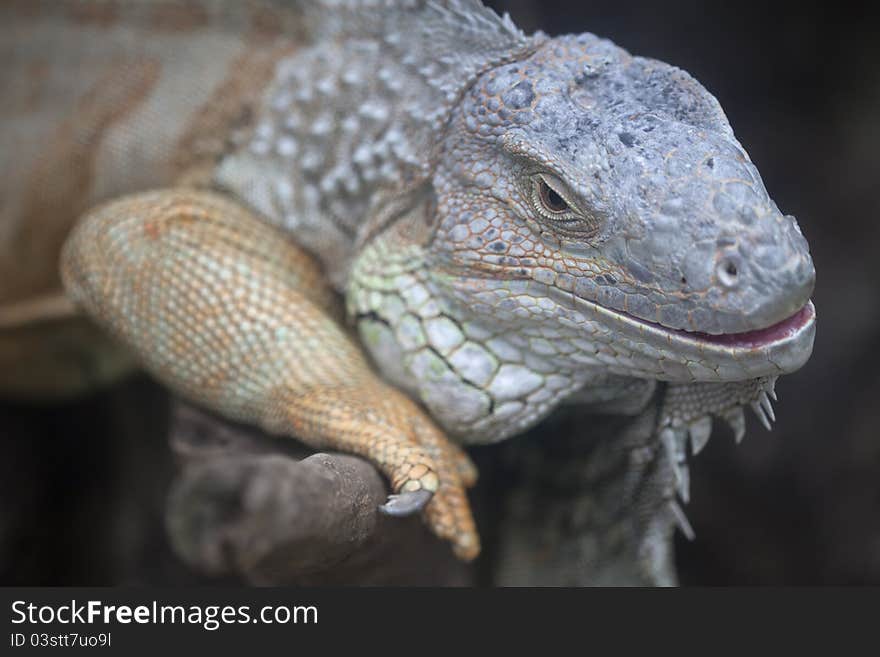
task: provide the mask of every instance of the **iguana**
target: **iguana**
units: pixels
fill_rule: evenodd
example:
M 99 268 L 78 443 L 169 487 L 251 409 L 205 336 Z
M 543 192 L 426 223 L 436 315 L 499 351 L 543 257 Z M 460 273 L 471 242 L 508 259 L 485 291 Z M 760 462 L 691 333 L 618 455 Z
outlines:
M 7 3 L 2 20 L 5 102 L 2 130 L 4 215 L 40 218 L 62 237 L 72 215 L 84 214 L 64 247 L 60 270 L 70 298 L 171 388 L 226 415 L 322 448 L 360 453 L 387 474 L 395 493 L 383 510 L 396 515 L 423 510 L 428 523 L 464 560 L 476 557 L 480 545 L 464 492 L 477 473 L 457 443 L 489 443 L 519 434 L 568 401 L 626 415 L 659 404 L 652 445 L 670 476 L 655 509 L 663 527 L 686 523 L 674 497 L 687 498 L 687 443 L 697 453 L 710 436 L 713 416 L 730 422 L 738 441 L 744 432 L 743 406 L 751 406 L 769 428 L 776 378 L 800 368 L 810 356 L 815 331 L 814 266 L 796 220 L 777 209 L 715 98 L 683 70 L 636 56 L 595 35 L 529 36 L 476 0 L 326 0 L 299 3 L 69 1 Z M 634 537 L 648 561 L 670 535 L 665 531 Z

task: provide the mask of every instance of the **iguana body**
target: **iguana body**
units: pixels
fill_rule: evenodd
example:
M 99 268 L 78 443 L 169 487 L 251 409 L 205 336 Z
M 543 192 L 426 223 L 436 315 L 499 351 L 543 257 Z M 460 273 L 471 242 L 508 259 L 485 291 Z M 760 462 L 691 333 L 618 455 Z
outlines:
M 204 57 L 181 77 L 205 86 L 169 87 L 161 117 L 142 112 L 161 91 L 143 70 L 97 90 L 111 93 L 82 139 L 124 181 L 82 199 L 83 205 L 142 188 L 175 185 L 178 189 L 129 197 L 88 214 L 65 251 L 64 278 L 73 298 L 134 350 L 157 376 L 215 409 L 319 446 L 358 452 L 381 466 L 402 496 L 389 504 L 391 511 L 411 511 L 436 491 L 427 509 L 430 524 L 467 558 L 479 548 L 462 491 L 474 473 L 433 424 L 461 442 L 499 441 L 533 425 L 566 399 L 636 414 L 654 397 L 661 405 L 654 436 L 681 497 L 687 497 L 686 440 L 699 450 L 711 431 L 711 416 L 724 417 L 741 435 L 744 403 L 772 415 L 767 398 L 777 377 L 800 367 L 810 354 L 814 329 L 812 261 L 795 222 L 775 207 L 714 98 L 685 73 L 659 62 L 637 58 L 594 36 L 528 37 L 475 1 L 400 2 L 374 9 L 371 3 L 307 3 L 304 11 L 277 9 L 274 37 L 248 40 L 241 10 L 220 51 L 191 39 L 173 66 Z M 390 387 L 375 376 L 333 318 L 330 289 L 316 284 L 316 266 L 281 233 L 315 255 L 330 287 L 346 295 L 348 317 Z M 133 22 L 150 16 L 173 3 L 136 3 L 128 11 Z M 679 512 L 671 485 L 659 495 L 667 527 Z M 632 537 L 650 553 L 668 533 Z M 140 152 L 146 148 L 151 175 L 124 159 Z M 71 4 L 100 14 L 116 4 Z M 398 389 L 425 404 L 432 421 Z M 309 38 L 290 36 L 306 25 Z M 150 129 L 138 133 L 138 114 Z

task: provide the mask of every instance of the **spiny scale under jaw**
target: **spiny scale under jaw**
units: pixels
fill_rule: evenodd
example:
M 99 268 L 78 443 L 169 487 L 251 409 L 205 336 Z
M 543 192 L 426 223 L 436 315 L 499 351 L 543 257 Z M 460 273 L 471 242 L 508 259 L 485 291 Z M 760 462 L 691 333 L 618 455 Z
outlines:
M 687 431 L 670 427 L 665 427 L 660 432 L 659 437 L 673 472 L 676 491 L 686 504 L 689 500 L 689 471 L 687 465 L 686 443 L 687 439 Z
M 692 451 L 694 455 L 698 454 L 708 442 L 711 435 L 712 425 L 712 420 L 710 416 L 703 416 L 689 425 L 689 429 Z
M 772 429 L 771 423 L 776 421 L 774 412 L 769 398 L 765 391 L 761 391 L 757 400 L 750 403 L 751 407 L 763 425 L 768 431 Z
M 479 553 L 479 542 L 464 488 L 475 479 L 475 469 L 461 449 L 450 443 L 433 422 L 408 397 L 378 380 L 358 348 L 331 317 L 333 296 L 312 259 L 247 210 L 213 193 L 171 190 L 134 195 L 95 209 L 81 221 L 64 248 L 61 271 L 67 292 L 88 314 L 135 352 L 146 368 L 174 390 L 232 418 L 262 426 L 271 433 L 292 435 L 317 449 L 336 449 L 364 456 L 387 475 L 398 495 L 386 505 L 385 512 L 414 512 L 424 507 L 428 524 L 437 535 L 452 542 L 456 555 L 469 560 Z
M 695 537 L 695 533 L 683 510 L 676 500 L 670 500 L 668 505 L 669 509 L 673 516 L 674 521 L 676 525 L 685 537 L 689 540 L 693 540 Z
M 713 416 L 725 421 L 731 428 L 737 443 L 741 442 L 745 432 L 745 419 L 743 407 L 749 404 L 765 428 L 770 430 L 775 417 L 770 398 L 776 399 L 775 387 L 777 376 L 737 383 L 670 385 L 664 403 L 659 426 L 659 437 L 672 469 L 677 494 L 686 504 L 689 500 L 689 473 L 687 463 L 687 445 L 690 441 L 692 455 L 696 455 L 705 447 L 711 435 Z
M 739 444 L 745 436 L 746 426 L 745 415 L 742 407 L 738 406 L 725 412 L 721 416 L 728 424 L 731 428 L 734 434 L 735 441 Z

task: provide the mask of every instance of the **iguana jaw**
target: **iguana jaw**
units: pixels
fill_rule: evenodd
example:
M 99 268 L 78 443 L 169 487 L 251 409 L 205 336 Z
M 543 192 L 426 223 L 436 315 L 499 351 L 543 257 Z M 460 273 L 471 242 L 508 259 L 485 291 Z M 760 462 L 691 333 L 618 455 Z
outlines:
M 630 350 L 647 354 L 663 353 L 666 359 L 670 354 L 687 367 L 687 373 L 676 377 L 672 371 L 656 378 L 673 381 L 731 381 L 792 373 L 804 365 L 811 355 L 815 334 L 816 313 L 813 303 L 809 301 L 793 315 L 769 327 L 746 332 L 715 334 L 687 331 L 642 319 L 621 311 L 611 309 L 553 286 L 549 286 L 550 294 L 557 303 L 575 309 L 589 319 L 591 326 L 599 325 L 609 332 L 615 333 L 620 344 Z M 618 373 L 639 376 L 646 374 L 638 371 L 622 371 Z
M 711 334 L 699 332 L 690 332 L 680 329 L 668 329 L 660 324 L 645 322 L 649 325 L 663 331 L 672 331 L 684 338 L 720 346 L 726 346 L 732 349 L 741 349 L 767 347 L 771 348 L 789 340 L 794 339 L 814 324 L 815 320 L 815 308 L 810 301 L 805 306 L 789 317 L 766 328 L 749 331 L 725 334 Z
M 609 310 L 623 318 L 645 326 L 650 331 L 670 336 L 668 339 L 690 341 L 703 344 L 705 348 L 725 348 L 730 351 L 763 348 L 774 348 L 798 338 L 815 326 L 815 307 L 810 301 L 794 314 L 785 319 L 765 328 L 742 332 L 714 334 L 667 327 L 662 324 L 645 320 L 624 312 Z

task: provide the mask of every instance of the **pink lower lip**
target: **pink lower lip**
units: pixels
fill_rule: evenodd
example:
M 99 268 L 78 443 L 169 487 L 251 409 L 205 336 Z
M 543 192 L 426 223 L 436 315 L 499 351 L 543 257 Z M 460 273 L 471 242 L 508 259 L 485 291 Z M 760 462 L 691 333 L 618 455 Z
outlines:
M 670 328 L 657 323 L 642 319 L 625 313 L 629 318 L 658 330 L 669 333 L 673 333 L 697 342 L 737 348 L 752 348 L 770 345 L 794 336 L 815 318 L 815 308 L 811 302 L 807 302 L 801 309 L 789 317 L 771 326 L 765 328 L 744 332 L 724 334 L 714 334 Z
M 595 302 L 587 302 L 607 312 L 614 313 L 645 326 L 660 333 L 673 334 L 692 340 L 693 342 L 727 347 L 748 349 L 772 345 L 794 337 L 814 321 L 816 315 L 814 305 L 810 300 L 790 317 L 765 328 L 742 332 L 722 334 L 713 334 L 668 327 L 656 322 L 644 319 L 623 311 L 610 309 Z
M 808 302 L 805 306 L 791 316 L 771 326 L 761 329 L 738 333 L 716 335 L 698 332 L 678 331 L 681 333 L 709 343 L 735 347 L 759 347 L 777 342 L 793 336 L 813 319 L 815 315 L 815 310 L 813 304 Z

